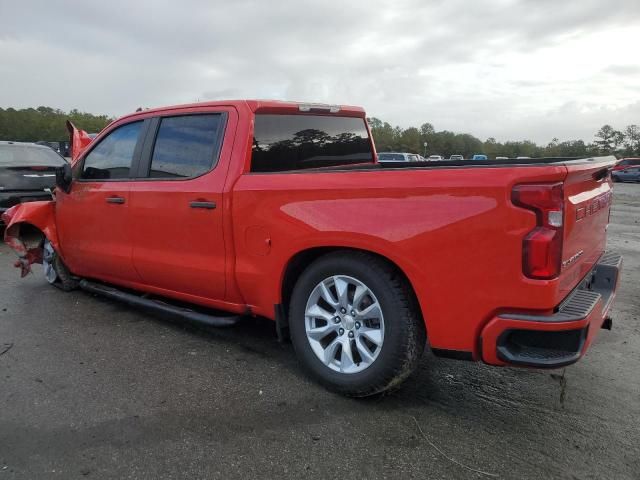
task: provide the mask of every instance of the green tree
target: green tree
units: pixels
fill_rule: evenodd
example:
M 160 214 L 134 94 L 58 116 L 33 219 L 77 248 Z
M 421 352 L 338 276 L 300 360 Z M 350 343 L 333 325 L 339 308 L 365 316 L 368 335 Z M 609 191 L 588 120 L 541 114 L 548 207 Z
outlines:
M 10 108 L 4 109 L 0 108 L 0 140 L 8 140 L 32 142 L 41 140 L 50 141 L 62 141 L 68 139 L 68 134 L 65 123 L 68 118 L 77 126 L 89 132 L 100 132 L 112 119 L 105 115 L 94 115 L 74 110 L 68 112 L 44 106 L 40 106 L 36 108 L 16 109 Z
M 601 127 L 595 135 L 596 139 L 593 143 L 597 146 L 600 153 L 610 154 L 617 150 L 624 140 L 624 135 L 610 125 L 607 124 Z
M 640 155 L 640 126 L 632 124 L 627 126 L 624 131 L 625 140 L 624 141 L 627 151 L 625 152 L 629 155 Z

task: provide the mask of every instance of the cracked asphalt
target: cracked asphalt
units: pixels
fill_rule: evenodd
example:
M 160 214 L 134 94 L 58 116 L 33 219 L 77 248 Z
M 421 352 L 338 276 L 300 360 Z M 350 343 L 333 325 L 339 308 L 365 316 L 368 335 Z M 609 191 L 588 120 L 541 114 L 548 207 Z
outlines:
M 553 372 L 491 367 L 425 355 L 419 370 L 399 392 L 367 400 L 352 400 L 329 393 L 305 378 L 298 368 L 291 346 L 277 344 L 271 322 L 255 319 L 229 330 L 202 331 L 82 292 L 65 293 L 47 285 L 40 269 L 22 281 L 13 266 L 14 256 L 7 246 L 0 247 L 0 479 L 79 478 L 169 479 L 180 478 L 397 478 L 640 479 L 640 184 L 617 184 L 608 247 L 620 251 L 625 258 L 622 280 L 613 313 L 613 331 L 602 331 L 587 356 L 574 366 Z

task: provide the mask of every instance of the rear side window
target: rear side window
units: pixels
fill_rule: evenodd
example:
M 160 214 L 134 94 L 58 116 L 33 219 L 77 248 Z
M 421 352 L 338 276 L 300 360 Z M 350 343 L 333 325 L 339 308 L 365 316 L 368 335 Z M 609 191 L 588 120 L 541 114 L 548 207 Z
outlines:
M 0 167 L 6 167 L 51 166 L 56 167 L 65 164 L 64 159 L 50 148 L 27 145 L 13 144 L 0 144 Z
M 623 160 L 619 162 L 620 167 L 621 166 L 634 165 L 640 165 L 640 160 Z
M 94 148 L 90 152 L 85 158 L 81 178 L 86 179 L 98 180 L 107 179 L 120 179 L 129 178 L 130 171 L 135 149 L 142 126 L 142 121 L 137 121 L 122 126 L 111 132 Z
M 347 165 L 374 161 L 372 147 L 363 118 L 304 115 L 286 115 L 256 114 L 252 154 L 251 172 L 275 172 Z
M 161 119 L 152 156 L 149 177 L 156 178 L 190 178 L 200 176 L 213 168 L 217 162 L 218 153 L 220 144 L 223 120 L 222 114 L 203 114 L 201 115 L 194 115 L 167 117 Z

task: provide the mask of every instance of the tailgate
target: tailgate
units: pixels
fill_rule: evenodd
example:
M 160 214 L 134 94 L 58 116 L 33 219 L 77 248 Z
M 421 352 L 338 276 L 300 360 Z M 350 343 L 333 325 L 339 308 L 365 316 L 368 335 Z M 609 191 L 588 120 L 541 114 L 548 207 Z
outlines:
M 562 266 L 560 278 L 560 286 L 563 294 L 568 294 L 593 267 L 606 248 L 606 232 L 609 220 L 609 214 L 612 198 L 612 188 L 610 172 L 616 161 L 615 157 L 600 157 L 597 158 L 566 163 L 567 176 L 564 182 L 565 209 Z

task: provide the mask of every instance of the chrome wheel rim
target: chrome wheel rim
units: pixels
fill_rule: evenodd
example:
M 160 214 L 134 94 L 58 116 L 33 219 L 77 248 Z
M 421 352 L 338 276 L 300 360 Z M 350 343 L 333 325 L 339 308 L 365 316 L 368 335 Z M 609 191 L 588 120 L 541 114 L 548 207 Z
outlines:
M 51 284 L 55 283 L 58 277 L 57 273 L 54 268 L 53 263 L 55 252 L 50 242 L 45 238 L 43 249 L 43 264 L 45 277 L 47 281 Z
M 381 307 L 375 295 L 367 285 L 355 278 L 343 275 L 336 275 L 325 279 L 316 285 L 308 299 L 305 311 L 305 328 L 308 341 L 317 358 L 326 366 L 334 371 L 349 374 L 361 372 L 373 364 L 379 355 L 384 341 L 384 319 Z

